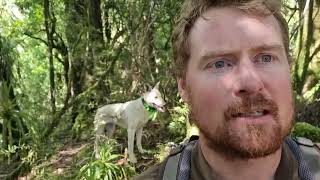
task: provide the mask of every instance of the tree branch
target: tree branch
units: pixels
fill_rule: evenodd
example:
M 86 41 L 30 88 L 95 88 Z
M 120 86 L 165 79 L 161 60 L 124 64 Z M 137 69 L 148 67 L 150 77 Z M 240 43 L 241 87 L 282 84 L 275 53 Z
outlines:
M 38 40 L 48 46 L 48 43 L 44 40 L 38 37 L 36 37 L 30 34 L 26 33 L 23 34 L 33 39 Z
M 63 66 L 64 64 L 63 60 L 59 57 L 57 53 L 54 53 L 55 58 L 59 61 L 57 62 L 60 62 Z
M 320 52 L 320 42 L 317 47 L 316 47 L 314 51 L 310 57 L 312 60 L 314 56 L 317 55 L 318 52 Z
M 120 30 L 122 31 L 117 31 L 117 32 L 112 39 L 113 39 L 113 40 L 110 47 L 114 47 L 114 46 L 118 39 L 120 37 L 127 31 L 123 30 Z
M 291 15 L 289 19 L 288 20 L 288 25 L 289 23 L 295 14 L 298 9 L 297 7 Z
M 299 8 L 295 7 L 297 6 L 293 7 L 288 6 L 290 5 L 284 4 L 284 7 L 290 10 L 297 11 L 295 10 L 299 10 Z

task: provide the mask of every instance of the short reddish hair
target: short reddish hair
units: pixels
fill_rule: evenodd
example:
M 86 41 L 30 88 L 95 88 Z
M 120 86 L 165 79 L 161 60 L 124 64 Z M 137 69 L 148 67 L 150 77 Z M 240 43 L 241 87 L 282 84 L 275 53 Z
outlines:
M 234 7 L 243 10 L 243 11 L 261 16 L 267 16 L 272 14 L 276 19 L 280 26 L 282 33 L 283 42 L 287 55 L 288 60 L 291 60 L 289 53 L 289 36 L 288 25 L 285 19 L 281 13 L 281 0 L 185 0 L 182 6 L 182 8 L 173 31 L 172 38 L 173 53 L 174 63 L 174 69 L 176 77 L 180 78 L 185 77 L 186 70 L 188 62 L 190 57 L 189 40 L 189 35 L 192 28 L 196 20 L 205 12 L 210 8 L 229 7 Z

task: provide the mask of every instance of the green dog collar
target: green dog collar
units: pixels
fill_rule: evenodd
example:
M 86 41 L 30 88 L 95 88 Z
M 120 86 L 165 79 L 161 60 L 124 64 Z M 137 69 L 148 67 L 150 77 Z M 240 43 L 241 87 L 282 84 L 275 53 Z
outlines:
M 142 97 L 142 102 L 145 109 L 150 113 L 152 113 L 152 114 L 157 112 L 157 109 L 151 106 L 147 103 L 146 102 Z

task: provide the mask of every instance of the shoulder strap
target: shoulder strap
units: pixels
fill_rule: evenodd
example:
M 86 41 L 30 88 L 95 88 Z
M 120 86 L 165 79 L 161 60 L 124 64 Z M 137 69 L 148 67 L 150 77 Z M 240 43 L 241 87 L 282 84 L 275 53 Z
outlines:
M 301 180 L 314 180 L 314 178 L 312 172 L 310 171 L 309 164 L 308 166 L 305 160 L 304 161 L 304 156 L 301 149 L 299 147 L 298 143 L 295 142 L 293 138 L 289 137 L 288 136 L 285 140 L 286 143 L 289 147 L 291 151 L 294 155 L 296 159 L 298 162 L 298 173 Z
M 178 167 L 179 165 L 179 161 L 181 153 L 182 152 L 178 153 L 174 155 L 169 157 L 166 163 L 165 168 L 163 175 L 162 180 L 172 180 L 176 179 Z
M 298 144 L 303 156 L 303 158 L 308 166 L 314 177 L 314 179 L 320 179 L 320 151 L 319 144 L 314 143 L 310 140 L 302 137 L 293 138 L 293 140 Z
M 197 141 L 198 140 L 198 136 L 192 136 L 191 138 L 185 141 L 179 146 L 178 150 L 176 150 L 172 153 L 170 155 L 167 160 L 162 180 L 175 180 L 173 179 L 182 180 L 189 180 L 190 171 L 191 165 L 191 153 L 194 145 Z

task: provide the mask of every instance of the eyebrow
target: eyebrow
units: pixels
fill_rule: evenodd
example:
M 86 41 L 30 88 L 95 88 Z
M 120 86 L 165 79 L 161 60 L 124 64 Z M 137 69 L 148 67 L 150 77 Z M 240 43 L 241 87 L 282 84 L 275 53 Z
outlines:
M 239 54 L 239 52 L 238 50 L 228 49 L 221 49 L 223 50 L 210 51 L 206 52 L 203 56 L 200 57 L 200 64 L 202 64 L 209 60 L 210 59 L 219 56 L 234 56 L 235 54 Z M 269 51 L 280 51 L 285 50 L 284 46 L 281 44 L 275 43 L 277 44 L 262 44 L 256 47 L 249 49 L 250 52 Z
M 280 51 L 285 50 L 284 46 L 280 44 L 265 44 L 261 45 L 257 47 L 251 49 L 250 51 L 254 52 L 263 51 L 273 50 Z
M 204 55 L 200 57 L 200 62 L 199 64 L 200 66 L 204 64 L 209 60 L 216 57 L 221 56 L 234 56 L 235 51 L 231 50 L 218 50 L 214 51 L 210 51 L 206 52 L 205 53 Z

